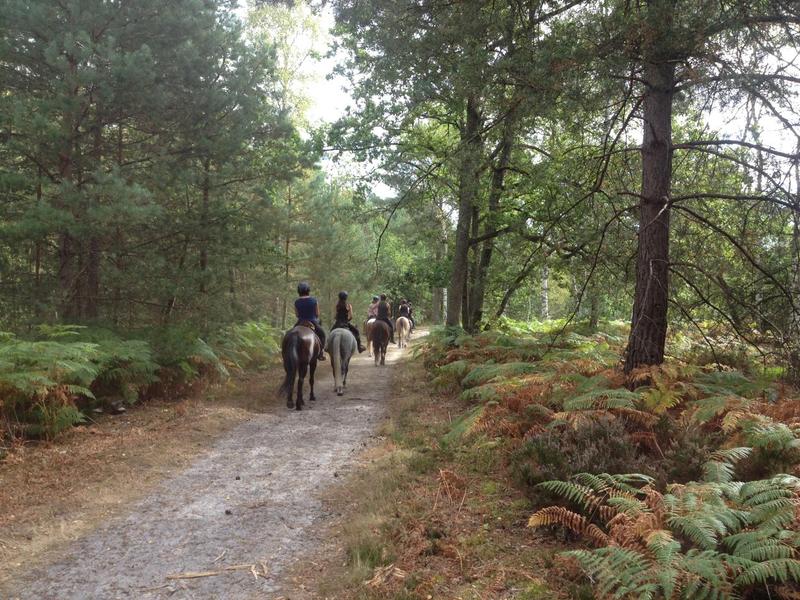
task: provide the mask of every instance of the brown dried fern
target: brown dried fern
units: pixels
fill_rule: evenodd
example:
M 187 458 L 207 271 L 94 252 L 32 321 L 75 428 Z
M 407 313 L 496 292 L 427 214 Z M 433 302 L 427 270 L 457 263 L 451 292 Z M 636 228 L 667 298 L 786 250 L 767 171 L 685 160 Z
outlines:
M 563 527 L 589 540 L 599 547 L 607 546 L 611 541 L 608 535 L 594 524 L 589 522 L 586 518 L 579 514 L 568 510 L 564 507 L 552 506 L 541 510 L 532 515 L 528 522 L 528 527 L 534 528 L 558 525 Z

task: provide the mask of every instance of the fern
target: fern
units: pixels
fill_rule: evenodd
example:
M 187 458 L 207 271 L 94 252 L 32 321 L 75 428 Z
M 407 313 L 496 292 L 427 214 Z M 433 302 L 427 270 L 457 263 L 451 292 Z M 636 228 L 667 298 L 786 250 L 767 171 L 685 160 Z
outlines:
M 754 380 L 747 377 L 739 371 L 715 371 L 698 375 L 695 379 L 694 386 L 707 395 L 738 396 L 751 399 L 766 391 L 769 386 L 763 381 Z
M 517 376 L 536 372 L 542 368 L 537 365 L 525 362 L 513 362 L 509 363 L 490 363 L 478 366 L 470 371 L 461 381 L 461 385 L 466 388 L 486 383 L 496 378 Z
M 626 389 L 597 389 L 567 400 L 564 403 L 564 411 L 570 411 L 623 408 L 626 409 L 634 409 L 636 401 L 639 399 L 639 395 Z
M 482 402 L 482 403 L 499 400 L 500 394 L 496 385 L 489 383 L 466 389 L 460 394 L 459 398 L 464 401 L 473 402 Z
M 715 394 L 699 400 L 696 400 L 693 404 L 694 411 L 692 418 L 699 423 L 706 423 L 719 416 L 731 411 L 741 411 L 746 410 L 751 406 L 751 401 L 746 398 L 734 394 L 726 395 Z
M 707 482 L 671 486 L 667 494 L 661 495 L 639 476 L 618 476 L 582 474 L 569 482 L 548 482 L 541 486 L 581 507 L 582 514 L 556 506 L 543 509 L 531 516 L 529 526 L 563 525 L 603 548 L 568 552 L 597 583 L 598 596 L 621 598 L 734 598 L 752 585 L 770 586 L 800 583 L 800 562 L 796 557 L 800 536 L 793 529 L 800 491 L 800 479 L 785 475 L 749 483 Z M 715 453 L 713 457 L 717 463 L 730 464 L 749 456 L 748 448 L 733 448 Z
M 454 443 L 463 437 L 473 433 L 475 427 L 485 412 L 486 405 L 479 405 L 462 417 L 454 422 L 449 432 L 442 437 L 441 441 L 443 445 L 448 445 Z
M 609 542 L 609 537 L 598 527 L 590 522 L 583 516 L 561 507 L 550 507 L 541 510 L 531 516 L 528 522 L 528 527 L 534 528 L 555 525 L 559 525 L 594 542 L 596 545 L 607 545 Z
M 732 480 L 736 464 L 751 454 L 753 448 L 747 447 L 737 447 L 724 450 L 720 450 L 712 453 L 711 459 L 703 465 L 704 479 L 706 481 L 718 483 L 730 482 Z
M 747 586 L 758 584 L 800 582 L 800 561 L 790 558 L 777 558 L 753 564 L 744 570 L 735 580 L 735 584 Z
M 656 415 L 660 415 L 677 406 L 683 401 L 682 393 L 683 391 L 681 386 L 671 384 L 661 380 L 656 380 L 655 385 L 640 392 L 641 397 L 640 402 L 643 409 Z

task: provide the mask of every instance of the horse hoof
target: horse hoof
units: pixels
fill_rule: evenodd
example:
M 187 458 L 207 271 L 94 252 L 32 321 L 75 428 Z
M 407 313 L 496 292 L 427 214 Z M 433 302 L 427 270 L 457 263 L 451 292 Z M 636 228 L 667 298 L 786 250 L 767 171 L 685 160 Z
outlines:
M 316 397 L 314 396 L 312 396 L 308 399 L 311 401 L 316 401 Z
M 288 409 L 293 409 L 294 407 L 294 403 L 292 402 L 287 402 L 286 406 L 287 406 Z
M 343 396 L 344 394 L 344 392 L 342 391 L 338 391 L 337 394 L 337 396 Z

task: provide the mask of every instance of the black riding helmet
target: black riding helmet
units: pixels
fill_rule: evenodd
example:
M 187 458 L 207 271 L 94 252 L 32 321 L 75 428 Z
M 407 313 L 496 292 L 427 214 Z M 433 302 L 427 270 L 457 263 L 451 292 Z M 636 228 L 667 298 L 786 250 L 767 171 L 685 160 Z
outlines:
M 306 282 L 300 282 L 297 287 L 297 293 L 301 296 L 310 294 L 311 289 L 309 284 Z
M 341 300 L 346 300 L 348 297 L 348 293 L 345 291 L 340 291 L 338 294 L 338 298 Z

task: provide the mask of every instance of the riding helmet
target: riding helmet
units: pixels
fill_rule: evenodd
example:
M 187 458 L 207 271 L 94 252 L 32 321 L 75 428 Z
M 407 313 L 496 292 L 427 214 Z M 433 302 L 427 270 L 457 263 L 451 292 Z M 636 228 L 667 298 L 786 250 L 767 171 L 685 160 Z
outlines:
M 379 297 L 376 295 L 372 297 L 372 301 L 374 302 L 378 302 L 379 301 Z
M 297 287 L 297 291 L 298 295 L 300 295 L 309 294 L 311 290 L 310 285 L 306 282 L 300 282 Z
M 346 300 L 348 296 L 348 293 L 345 291 L 340 291 L 338 294 L 338 298 L 341 300 Z

